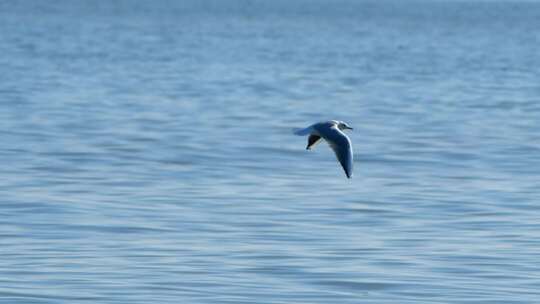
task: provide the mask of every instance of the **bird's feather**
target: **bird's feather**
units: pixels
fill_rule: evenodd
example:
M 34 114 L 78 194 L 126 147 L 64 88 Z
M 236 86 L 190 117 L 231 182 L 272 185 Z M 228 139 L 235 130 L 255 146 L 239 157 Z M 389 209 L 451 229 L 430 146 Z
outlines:
M 347 177 L 349 178 L 352 176 L 353 166 L 353 154 L 352 145 L 350 139 L 341 131 L 335 126 L 329 127 L 323 125 L 315 128 L 321 137 L 325 139 L 329 144 L 335 153 L 337 158 L 344 170 Z
M 294 134 L 301 136 L 309 135 L 313 130 L 313 128 L 311 125 L 310 127 L 304 128 L 299 128 L 293 129 Z
M 320 136 L 313 134 L 311 134 L 308 139 L 308 144 L 306 148 L 308 150 L 312 149 L 316 144 L 320 142 L 321 138 Z

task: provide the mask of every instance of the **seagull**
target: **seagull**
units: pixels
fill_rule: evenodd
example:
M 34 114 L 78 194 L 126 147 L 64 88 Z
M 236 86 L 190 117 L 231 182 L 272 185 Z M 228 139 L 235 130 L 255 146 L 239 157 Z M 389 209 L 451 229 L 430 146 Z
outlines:
M 330 120 L 331 121 L 320 122 L 303 129 L 298 129 L 294 131 L 295 134 L 301 136 L 309 135 L 308 142 L 306 149 L 311 150 L 316 144 L 320 142 L 321 138 L 326 140 L 335 153 L 338 160 L 343 168 L 347 178 L 351 178 L 353 169 L 353 153 L 351 141 L 343 131 L 347 129 L 352 130 L 352 128 L 342 121 Z

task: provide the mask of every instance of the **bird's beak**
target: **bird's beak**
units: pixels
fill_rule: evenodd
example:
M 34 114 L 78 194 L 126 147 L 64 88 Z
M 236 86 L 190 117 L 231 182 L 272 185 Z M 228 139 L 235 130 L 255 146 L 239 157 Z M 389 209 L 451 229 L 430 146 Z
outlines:
M 353 130 L 355 130 L 351 127 L 346 127 L 346 129 Z

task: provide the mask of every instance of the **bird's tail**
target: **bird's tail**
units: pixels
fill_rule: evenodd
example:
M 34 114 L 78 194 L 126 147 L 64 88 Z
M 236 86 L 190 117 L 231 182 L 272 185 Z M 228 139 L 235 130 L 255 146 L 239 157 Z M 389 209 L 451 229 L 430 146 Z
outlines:
M 295 128 L 293 129 L 293 133 L 296 135 L 303 136 L 307 135 L 311 133 L 312 129 L 313 128 L 310 127 L 306 128 Z

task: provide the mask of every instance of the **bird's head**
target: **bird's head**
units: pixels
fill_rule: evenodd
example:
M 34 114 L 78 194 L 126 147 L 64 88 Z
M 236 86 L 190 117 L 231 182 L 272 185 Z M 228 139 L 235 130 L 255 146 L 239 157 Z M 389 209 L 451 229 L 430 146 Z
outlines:
M 342 121 L 338 121 L 337 124 L 338 129 L 343 130 L 345 130 L 350 129 L 348 130 L 353 130 L 353 128 L 351 127 L 346 123 Z

